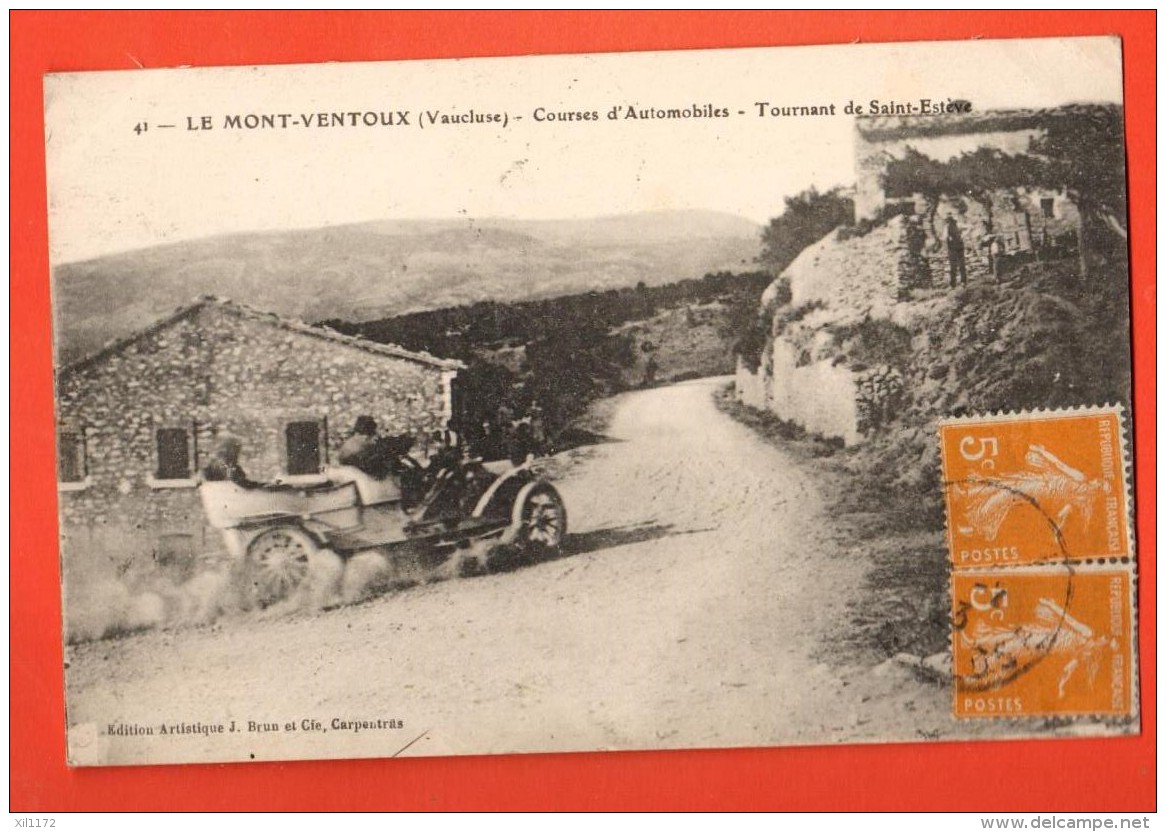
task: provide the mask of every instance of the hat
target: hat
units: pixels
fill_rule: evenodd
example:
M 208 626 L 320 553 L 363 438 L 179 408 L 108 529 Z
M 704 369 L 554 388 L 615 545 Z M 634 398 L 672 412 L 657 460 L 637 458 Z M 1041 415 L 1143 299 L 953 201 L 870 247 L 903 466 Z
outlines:
M 217 438 L 214 450 L 214 454 L 220 458 L 229 461 L 237 460 L 242 448 L 242 440 L 235 436 L 230 434 L 221 434 Z
M 357 418 L 354 428 L 354 433 L 362 434 L 371 436 L 376 434 L 377 430 L 377 424 L 372 416 L 362 415 Z

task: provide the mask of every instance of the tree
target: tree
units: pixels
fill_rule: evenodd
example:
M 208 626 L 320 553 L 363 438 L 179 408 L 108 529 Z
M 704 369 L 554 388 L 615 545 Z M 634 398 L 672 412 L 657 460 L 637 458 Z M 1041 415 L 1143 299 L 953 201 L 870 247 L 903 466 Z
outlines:
M 1123 268 L 1127 258 L 1127 231 L 1126 174 L 1122 109 L 1116 105 L 1080 105 L 1068 109 L 1061 117 L 1053 121 L 1043 135 L 1032 141 L 1029 152 L 1044 160 L 1043 183 L 1046 187 L 1065 188 L 1081 213 L 1080 239 L 1081 271 L 1083 279 L 1092 268 L 1088 255 L 1097 260 L 1120 263 Z
M 1126 225 L 1126 177 L 1122 109 L 1115 105 L 1071 106 L 1062 116 L 1051 121 L 1046 131 L 1031 142 L 1030 153 L 1044 161 L 1043 184 L 1048 187 L 1065 187 L 1080 209 L 1124 236 Z
M 784 210 L 781 215 L 772 219 L 762 233 L 762 251 L 757 261 L 777 275 L 784 270 L 803 249 L 815 242 L 840 225 L 853 223 L 854 209 L 853 200 L 842 195 L 838 187 L 820 194 L 814 187 L 791 197 L 786 197 Z
M 1121 108 L 1111 105 L 1080 105 L 1050 113 L 1040 134 L 1032 139 L 1026 153 L 1011 155 L 991 147 L 981 147 L 941 163 L 909 147 L 902 158 L 890 161 L 882 174 L 882 184 L 889 197 L 925 196 L 934 211 L 940 196 L 971 198 L 984 206 L 991 221 L 992 191 L 1019 188 L 1065 189 L 1082 215 L 1081 236 L 1082 275 L 1086 274 L 1085 253 L 1107 256 L 1124 252 L 1124 242 L 1115 245 L 1113 237 L 1126 238 L 1125 165 Z
M 963 197 L 975 201 L 984 208 L 990 228 L 994 222 L 992 193 L 1001 189 L 1039 186 L 1045 178 L 1044 161 L 1029 155 L 1010 155 L 991 147 L 980 147 L 941 163 L 908 146 L 902 158 L 890 161 L 884 170 L 881 180 L 887 196 L 893 198 L 909 197 L 918 194 L 924 198 L 928 206 L 928 222 L 936 238 L 942 235 L 933 225 L 940 197 Z

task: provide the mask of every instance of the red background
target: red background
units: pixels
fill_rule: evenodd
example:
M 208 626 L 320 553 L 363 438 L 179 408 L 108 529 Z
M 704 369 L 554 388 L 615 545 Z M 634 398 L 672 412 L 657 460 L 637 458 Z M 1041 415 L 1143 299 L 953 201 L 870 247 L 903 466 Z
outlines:
M 704 809 L 1117 811 L 1154 809 L 1156 796 L 1155 493 L 1155 12 L 747 12 L 410 12 L 406 13 L 234 12 L 11 12 L 11 471 L 18 472 L 12 494 L 10 621 L 11 803 L 12 810 L 476 809 Z M 68 770 L 64 763 L 64 715 L 54 470 L 52 376 L 41 75 L 51 71 L 425 58 L 828 43 L 1117 34 L 1123 38 L 1129 168 L 1135 362 L 1135 432 L 1143 734 L 1126 739 L 934 744 L 216 765 Z

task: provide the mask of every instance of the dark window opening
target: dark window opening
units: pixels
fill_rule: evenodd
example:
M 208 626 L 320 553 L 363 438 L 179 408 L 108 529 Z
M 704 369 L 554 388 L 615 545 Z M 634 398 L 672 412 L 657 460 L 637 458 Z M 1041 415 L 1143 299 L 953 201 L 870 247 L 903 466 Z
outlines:
M 192 477 L 189 437 L 188 431 L 183 428 L 161 428 L 156 431 L 157 455 L 157 468 L 155 477 L 159 480 L 186 480 Z
M 321 472 L 323 460 L 321 450 L 322 446 L 323 426 L 319 421 L 297 421 L 288 424 L 285 430 L 287 450 L 287 474 L 292 475 L 308 475 Z
M 87 474 L 86 467 L 84 438 L 79 434 L 74 432 L 66 432 L 59 435 L 58 444 L 58 480 L 62 483 L 75 483 L 84 481 Z
M 1054 218 L 1054 200 L 1051 198 L 1042 198 L 1040 201 L 1042 214 L 1044 218 Z

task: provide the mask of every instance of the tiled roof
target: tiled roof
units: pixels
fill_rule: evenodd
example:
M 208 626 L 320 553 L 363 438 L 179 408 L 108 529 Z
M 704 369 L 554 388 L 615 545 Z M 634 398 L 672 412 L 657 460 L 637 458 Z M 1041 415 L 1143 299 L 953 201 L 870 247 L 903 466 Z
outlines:
M 96 364 L 143 338 L 161 331 L 211 306 L 241 318 L 265 324 L 308 337 L 318 338 L 362 350 L 374 355 L 407 360 L 445 370 L 463 369 L 466 365 L 456 360 L 439 358 L 425 352 L 414 352 L 392 344 L 383 344 L 358 337 L 348 336 L 326 327 L 312 325 L 298 320 L 287 318 L 228 299 L 214 296 L 203 296 L 153 324 L 128 336 L 110 342 L 97 352 L 61 368 L 60 374 L 65 375 Z
M 989 110 L 980 112 L 931 115 L 865 115 L 856 117 L 856 129 L 868 141 L 900 140 L 909 138 L 1039 129 L 1058 119 L 1088 114 L 1092 111 L 1103 110 L 1118 105 L 1093 105 L 1084 104 L 1042 109 Z

